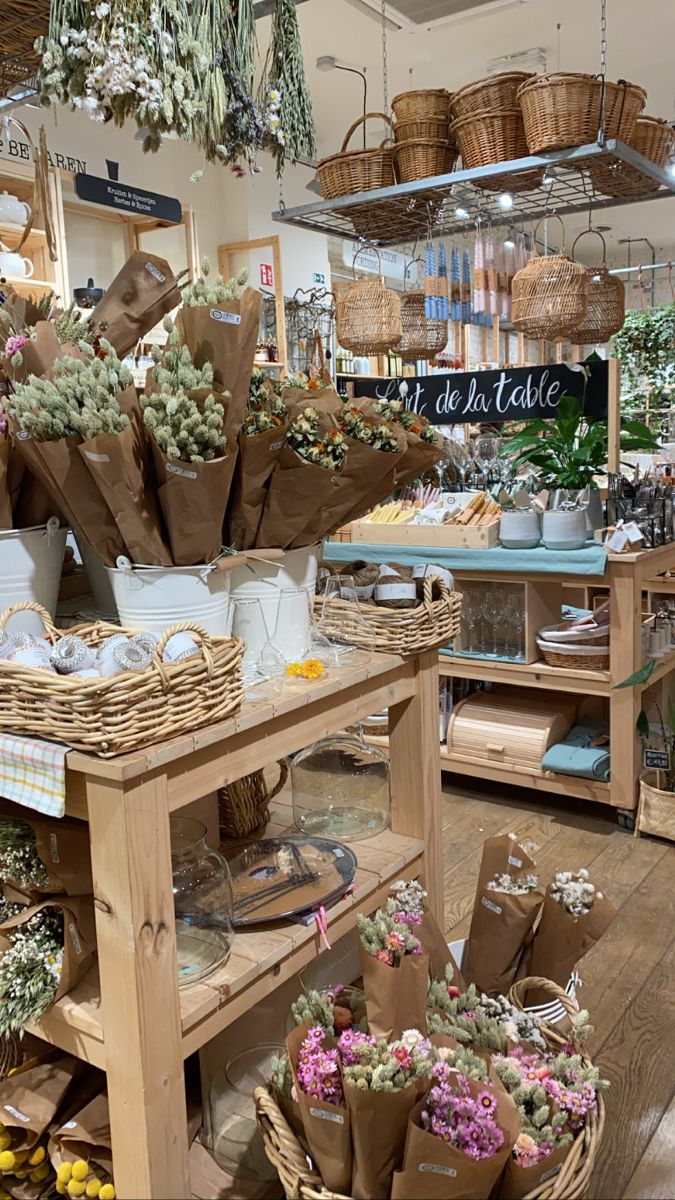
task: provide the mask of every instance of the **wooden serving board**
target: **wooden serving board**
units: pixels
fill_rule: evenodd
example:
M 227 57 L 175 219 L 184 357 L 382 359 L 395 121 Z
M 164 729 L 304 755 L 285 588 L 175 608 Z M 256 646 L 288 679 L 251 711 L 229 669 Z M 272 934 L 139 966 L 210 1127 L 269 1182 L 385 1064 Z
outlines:
M 448 547 L 452 548 L 485 549 L 498 545 L 500 522 L 498 518 L 486 526 L 438 525 L 421 525 L 391 524 L 363 521 L 351 523 L 351 543 L 362 543 L 439 548 Z

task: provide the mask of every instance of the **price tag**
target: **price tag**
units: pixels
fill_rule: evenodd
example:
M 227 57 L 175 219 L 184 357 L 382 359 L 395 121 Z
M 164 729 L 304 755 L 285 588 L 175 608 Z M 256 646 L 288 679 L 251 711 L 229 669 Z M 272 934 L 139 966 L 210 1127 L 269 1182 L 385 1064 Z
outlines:
M 629 538 L 624 528 L 616 530 L 606 542 L 606 548 L 616 553 L 620 553 L 625 549 L 629 542 Z
M 670 770 L 670 753 L 666 750 L 653 750 L 645 749 L 643 759 L 643 764 L 645 768 L 652 768 L 666 770 Z

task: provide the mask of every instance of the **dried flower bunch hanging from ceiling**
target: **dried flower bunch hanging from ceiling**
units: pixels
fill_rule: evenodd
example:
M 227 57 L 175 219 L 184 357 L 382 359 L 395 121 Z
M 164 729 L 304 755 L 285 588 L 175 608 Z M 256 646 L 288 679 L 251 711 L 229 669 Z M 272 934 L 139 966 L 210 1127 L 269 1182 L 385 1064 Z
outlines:
M 145 134 L 144 150 L 158 151 L 163 134 L 172 133 L 201 147 L 207 161 L 228 163 L 237 174 L 244 174 L 243 163 L 255 170 L 258 153 L 265 147 L 273 154 L 280 172 L 286 160 L 295 161 L 299 155 L 310 156 L 315 153 L 315 129 L 307 85 L 294 0 L 277 0 L 271 39 L 257 96 L 253 94 L 256 56 L 255 17 L 251 0 L 120 0 L 51 0 L 49 34 L 35 43 L 42 60 L 38 71 L 42 103 L 49 104 L 52 96 L 72 109 L 81 109 L 100 122 L 112 119 L 119 125 L 132 118 Z

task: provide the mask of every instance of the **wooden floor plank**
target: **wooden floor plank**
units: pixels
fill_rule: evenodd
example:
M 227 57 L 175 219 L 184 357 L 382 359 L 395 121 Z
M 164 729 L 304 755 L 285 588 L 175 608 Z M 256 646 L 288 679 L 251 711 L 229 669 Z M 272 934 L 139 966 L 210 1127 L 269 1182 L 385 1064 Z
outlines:
M 672 1200 L 675 1190 L 674 1182 L 675 1162 L 675 1096 L 673 1098 L 625 1190 L 624 1195 L 625 1200 Z

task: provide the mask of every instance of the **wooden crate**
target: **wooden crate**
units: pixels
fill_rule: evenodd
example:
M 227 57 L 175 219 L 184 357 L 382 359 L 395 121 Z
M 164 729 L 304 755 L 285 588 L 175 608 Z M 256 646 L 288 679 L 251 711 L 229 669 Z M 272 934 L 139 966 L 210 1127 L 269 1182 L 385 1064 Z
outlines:
M 498 545 L 500 522 L 498 518 L 487 526 L 431 525 L 414 525 L 390 524 L 362 521 L 353 522 L 351 526 L 351 542 L 393 545 L 408 547 L 481 549 L 487 549 Z
M 557 696 L 531 695 L 521 689 L 495 688 L 491 692 L 474 694 L 456 705 L 449 723 L 447 739 L 447 752 L 454 758 L 483 765 L 487 762 L 511 767 L 534 774 L 540 774 L 543 755 L 550 746 L 564 739 L 576 718 L 576 705 L 573 700 Z

